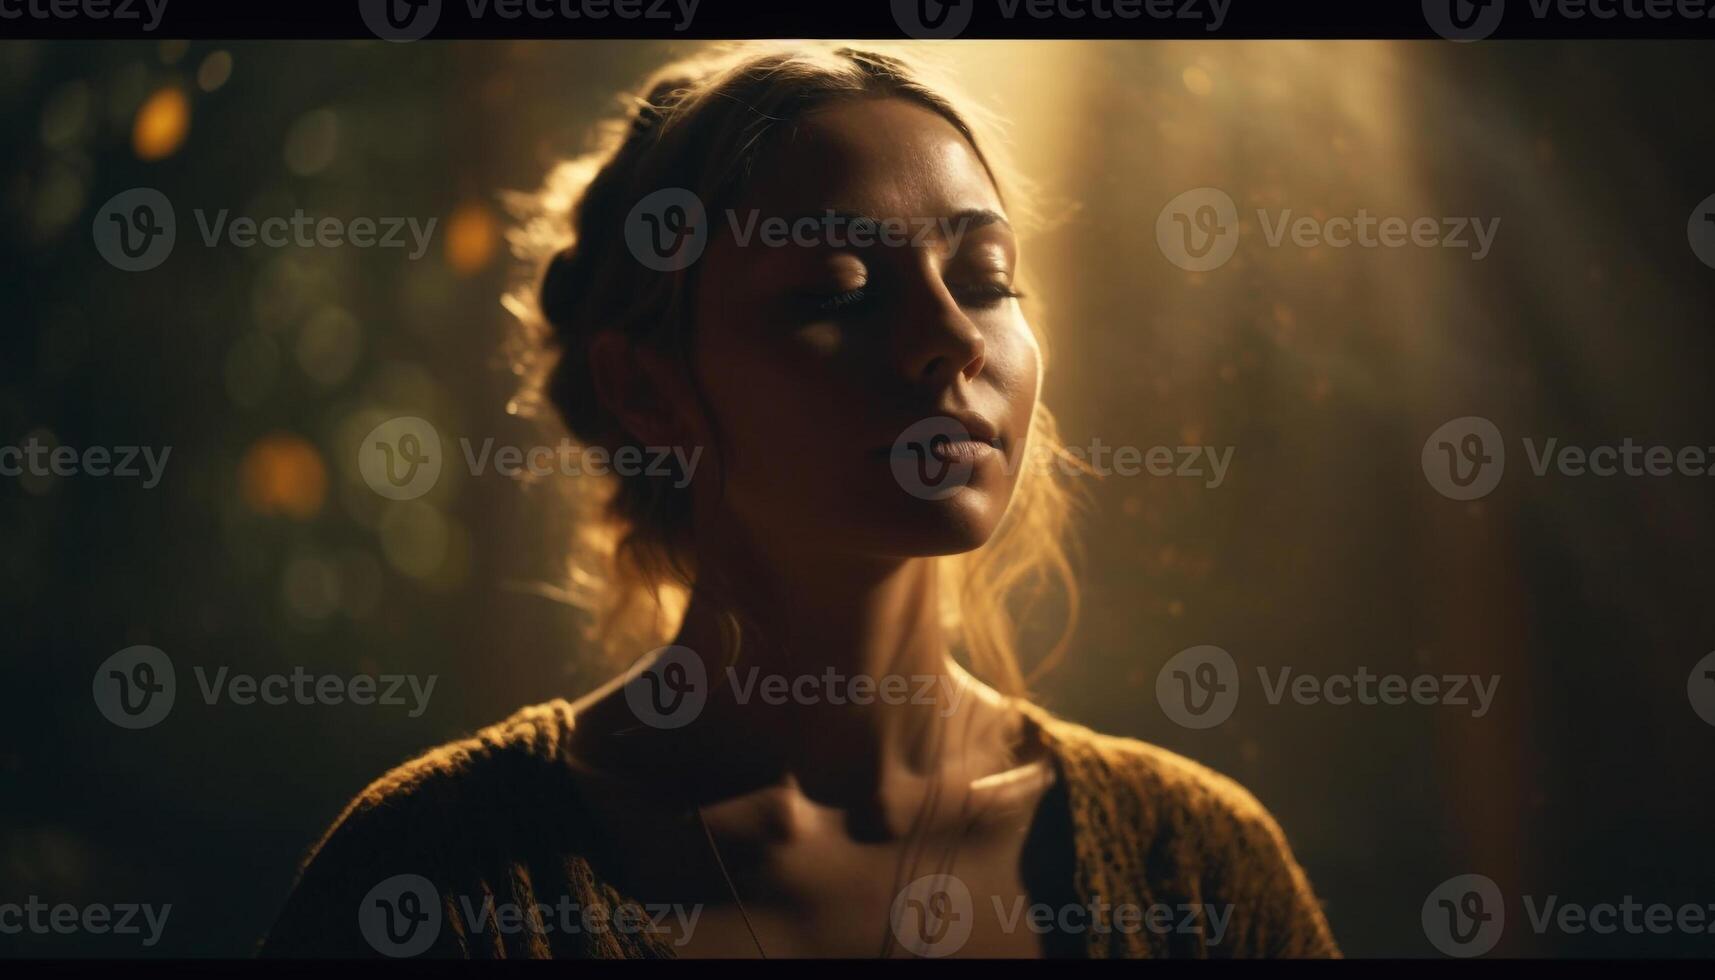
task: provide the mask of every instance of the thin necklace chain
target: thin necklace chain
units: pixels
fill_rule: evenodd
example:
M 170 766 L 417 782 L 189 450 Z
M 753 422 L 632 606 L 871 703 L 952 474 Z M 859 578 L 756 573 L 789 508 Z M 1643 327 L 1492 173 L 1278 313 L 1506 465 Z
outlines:
M 760 958 L 764 959 L 768 958 L 755 927 L 724 864 L 710 828 L 707 822 L 701 805 L 696 805 L 695 810 L 696 816 L 717 866 L 732 898 L 756 947 Z

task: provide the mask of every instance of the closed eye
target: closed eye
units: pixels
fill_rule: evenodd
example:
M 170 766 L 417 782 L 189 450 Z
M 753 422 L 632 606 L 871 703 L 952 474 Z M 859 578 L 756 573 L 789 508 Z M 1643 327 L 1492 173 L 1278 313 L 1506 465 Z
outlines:
M 1009 299 L 1023 299 L 1023 294 L 1002 283 L 991 282 L 968 286 L 954 286 L 951 291 L 961 306 L 977 309 L 990 309 Z M 813 311 L 822 314 L 832 314 L 851 311 L 871 301 L 872 297 L 870 286 L 866 285 L 813 299 Z
M 979 309 L 989 309 L 1009 299 L 1023 299 L 1023 294 L 1002 283 L 991 282 L 967 287 L 955 287 L 952 292 L 961 305 Z
M 817 311 L 825 313 L 834 313 L 861 304 L 868 298 L 868 286 L 862 286 L 823 298 L 817 302 L 815 307 Z

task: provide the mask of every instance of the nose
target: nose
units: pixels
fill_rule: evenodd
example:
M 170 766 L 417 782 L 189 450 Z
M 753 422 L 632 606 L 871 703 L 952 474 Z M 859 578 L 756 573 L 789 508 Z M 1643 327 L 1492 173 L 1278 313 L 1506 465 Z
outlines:
M 901 318 L 901 365 L 907 381 L 933 390 L 976 379 L 984 368 L 986 343 L 983 333 L 965 312 L 937 274 L 923 276 L 909 298 L 909 307 Z

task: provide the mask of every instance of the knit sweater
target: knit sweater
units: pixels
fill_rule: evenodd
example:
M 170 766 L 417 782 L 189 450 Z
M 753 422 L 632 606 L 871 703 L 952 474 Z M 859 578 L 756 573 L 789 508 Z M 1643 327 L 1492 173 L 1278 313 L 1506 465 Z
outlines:
M 480 958 L 673 957 L 675 948 L 650 926 L 648 907 L 621 894 L 595 870 L 604 864 L 594 822 L 578 799 L 567 749 L 574 718 L 568 702 L 557 700 L 525 709 L 505 721 L 437 749 L 388 773 L 353 800 L 308 857 L 286 906 L 260 949 L 263 956 L 368 957 L 382 954 Z M 1340 956 L 1318 901 L 1276 823 L 1251 794 L 1229 779 L 1183 757 L 1136 740 L 1102 735 L 1023 702 L 1057 769 L 1069 820 L 1073 870 L 1069 891 L 1094 917 L 1075 939 L 1073 953 L 1094 957 L 1311 957 Z M 542 927 L 569 898 L 583 928 Z M 496 917 L 504 909 L 525 910 L 523 923 Z

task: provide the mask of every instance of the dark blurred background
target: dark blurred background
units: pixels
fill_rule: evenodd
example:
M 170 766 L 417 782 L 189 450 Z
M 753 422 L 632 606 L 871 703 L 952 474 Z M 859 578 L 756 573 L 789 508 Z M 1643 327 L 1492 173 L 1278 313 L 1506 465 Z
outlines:
M 1715 731 L 1688 703 L 1687 674 L 1714 646 L 1711 477 L 1533 477 L 1518 440 L 1715 446 L 1710 321 L 1715 275 L 1688 247 L 1687 219 L 1715 187 L 1715 119 L 1707 47 L 1696 43 L 960 43 L 936 49 L 1011 126 L 1049 224 L 1024 245 L 1053 346 L 1046 392 L 1071 444 L 1235 446 L 1225 483 L 1143 476 L 1095 481 L 1084 527 L 1085 618 L 1068 661 L 1037 686 L 1043 703 L 1095 728 L 1161 743 L 1240 779 L 1279 817 L 1349 955 L 1436 955 L 1419 917 L 1426 894 L 1451 876 L 1480 872 L 1506 892 L 1578 902 L 1715 903 Z M 529 190 L 647 70 L 690 47 L 666 43 L 0 43 L 0 445 L 172 446 L 164 479 L 0 478 L 0 901 L 173 903 L 170 925 L 152 950 L 123 937 L 0 935 L 0 951 L 48 955 L 247 955 L 268 926 L 306 849 L 353 794 L 392 764 L 544 698 L 582 693 L 610 671 L 578 639 L 579 616 L 541 586 L 559 584 L 563 518 L 551 493 L 456 468 L 424 499 L 396 504 L 369 491 L 356 472 L 356 441 L 385 417 L 421 414 L 446 434 L 528 446 L 559 434 L 509 415 L 502 292 L 511 278 L 502 190 Z M 204 705 L 190 668 L 439 675 L 429 709 Z M 1250 215 L 1261 206 L 1306 214 L 1500 217 L 1494 250 L 1268 248 Z M 1254 681 L 1258 666 L 1307 673 L 1499 674 L 1496 706 L 1481 719 L 1453 706 L 1268 705 Z M 250 214 L 437 218 L 430 250 L 204 247 L 190 209 Z M 1155 700 L 1156 672 L 1176 651 L 1204 643 L 1231 651 L 1249 685 L 1230 721 L 1204 732 L 1178 727 Z M 1221 187 L 1246 217 L 1234 260 L 1205 274 L 1176 269 L 1155 246 L 1156 215 L 1182 190 Z M 146 642 L 178 665 L 178 706 L 157 727 L 129 732 L 107 722 L 90 697 L 95 667 L 119 649 Z M 178 244 L 160 269 L 128 274 L 101 260 L 90 231 L 102 202 L 133 186 L 160 189 L 178 208 Z M 1435 492 L 1419 464 L 1425 438 L 1447 419 L 1487 417 L 1507 436 L 1507 475 L 1489 497 L 1460 503 Z M 1715 935 L 1535 934 L 1514 897 L 1499 954 L 1711 955 Z

